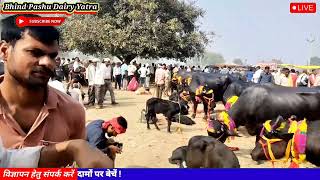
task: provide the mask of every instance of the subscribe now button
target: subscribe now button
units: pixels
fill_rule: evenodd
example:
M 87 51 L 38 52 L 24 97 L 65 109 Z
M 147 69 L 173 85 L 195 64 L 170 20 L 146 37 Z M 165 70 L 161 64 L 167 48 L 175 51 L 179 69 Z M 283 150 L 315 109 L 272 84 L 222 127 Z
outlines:
M 16 18 L 16 23 L 18 27 L 29 26 L 58 26 L 62 24 L 64 22 L 65 18 L 63 17 L 30 17 L 20 16 Z
M 290 3 L 290 12 L 293 13 L 316 13 L 316 3 Z

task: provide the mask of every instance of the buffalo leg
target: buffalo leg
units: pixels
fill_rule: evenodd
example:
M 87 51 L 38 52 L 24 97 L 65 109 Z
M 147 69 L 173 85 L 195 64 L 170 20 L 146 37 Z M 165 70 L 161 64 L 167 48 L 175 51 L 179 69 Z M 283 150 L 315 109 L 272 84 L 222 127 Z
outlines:
M 172 123 L 170 119 L 168 117 L 167 119 L 168 125 L 167 130 L 170 134 L 171 130 L 170 132 L 171 123 Z
M 157 130 L 160 130 L 156 122 L 157 122 L 157 121 L 156 117 L 153 117 L 152 119 L 155 126 Z
M 207 117 L 208 113 L 208 103 L 204 101 L 203 100 L 204 112 L 205 113 L 203 119 L 206 120 L 207 120 L 208 116 Z
M 196 117 L 196 113 L 198 104 L 196 101 L 193 101 L 193 111 L 192 118 L 195 118 Z
M 147 112 L 146 117 L 147 125 L 147 129 L 150 129 L 150 126 L 149 121 L 150 117 Z

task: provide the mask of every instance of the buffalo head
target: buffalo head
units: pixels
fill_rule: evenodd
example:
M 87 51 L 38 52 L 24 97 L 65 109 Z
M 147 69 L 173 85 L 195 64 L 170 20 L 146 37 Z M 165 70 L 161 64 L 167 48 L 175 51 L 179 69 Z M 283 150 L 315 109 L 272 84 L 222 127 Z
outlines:
M 272 154 L 276 159 L 278 159 L 284 157 L 285 155 L 288 143 L 292 138 L 294 134 L 292 133 L 288 133 L 288 130 L 290 126 L 290 122 L 284 119 L 280 116 L 270 121 L 264 122 L 264 126 L 260 134 L 257 135 L 256 144 L 255 148 L 251 151 L 251 156 L 254 161 L 266 160 L 271 159 Z M 269 151 L 269 147 L 267 146 L 271 146 L 271 151 Z

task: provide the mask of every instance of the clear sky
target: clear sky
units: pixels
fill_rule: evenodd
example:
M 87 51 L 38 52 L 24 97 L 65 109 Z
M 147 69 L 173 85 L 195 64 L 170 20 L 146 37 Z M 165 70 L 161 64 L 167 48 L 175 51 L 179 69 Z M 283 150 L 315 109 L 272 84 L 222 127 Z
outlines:
M 207 31 L 214 31 L 218 36 L 214 39 L 214 43 L 210 44 L 208 50 L 213 52 L 220 53 L 230 62 L 235 58 L 247 59 L 249 64 L 255 63 L 260 60 L 269 60 L 273 58 L 282 59 L 284 63 L 306 64 L 308 58 L 311 54 L 320 56 L 320 0 L 305 0 L 301 2 L 317 2 L 317 14 L 290 14 L 290 2 L 300 2 L 298 0 L 293 1 L 289 0 L 197 0 L 196 5 L 202 8 L 206 11 L 205 17 L 201 21 L 201 29 Z M 310 46 L 306 40 L 311 34 L 316 38 L 312 52 Z

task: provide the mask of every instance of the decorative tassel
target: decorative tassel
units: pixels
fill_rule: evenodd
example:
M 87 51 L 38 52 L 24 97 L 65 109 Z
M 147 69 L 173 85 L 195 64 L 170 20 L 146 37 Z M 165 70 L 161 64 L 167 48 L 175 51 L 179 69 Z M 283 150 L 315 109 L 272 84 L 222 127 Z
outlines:
M 299 168 L 299 164 L 293 161 L 292 161 L 289 167 L 290 168 Z

